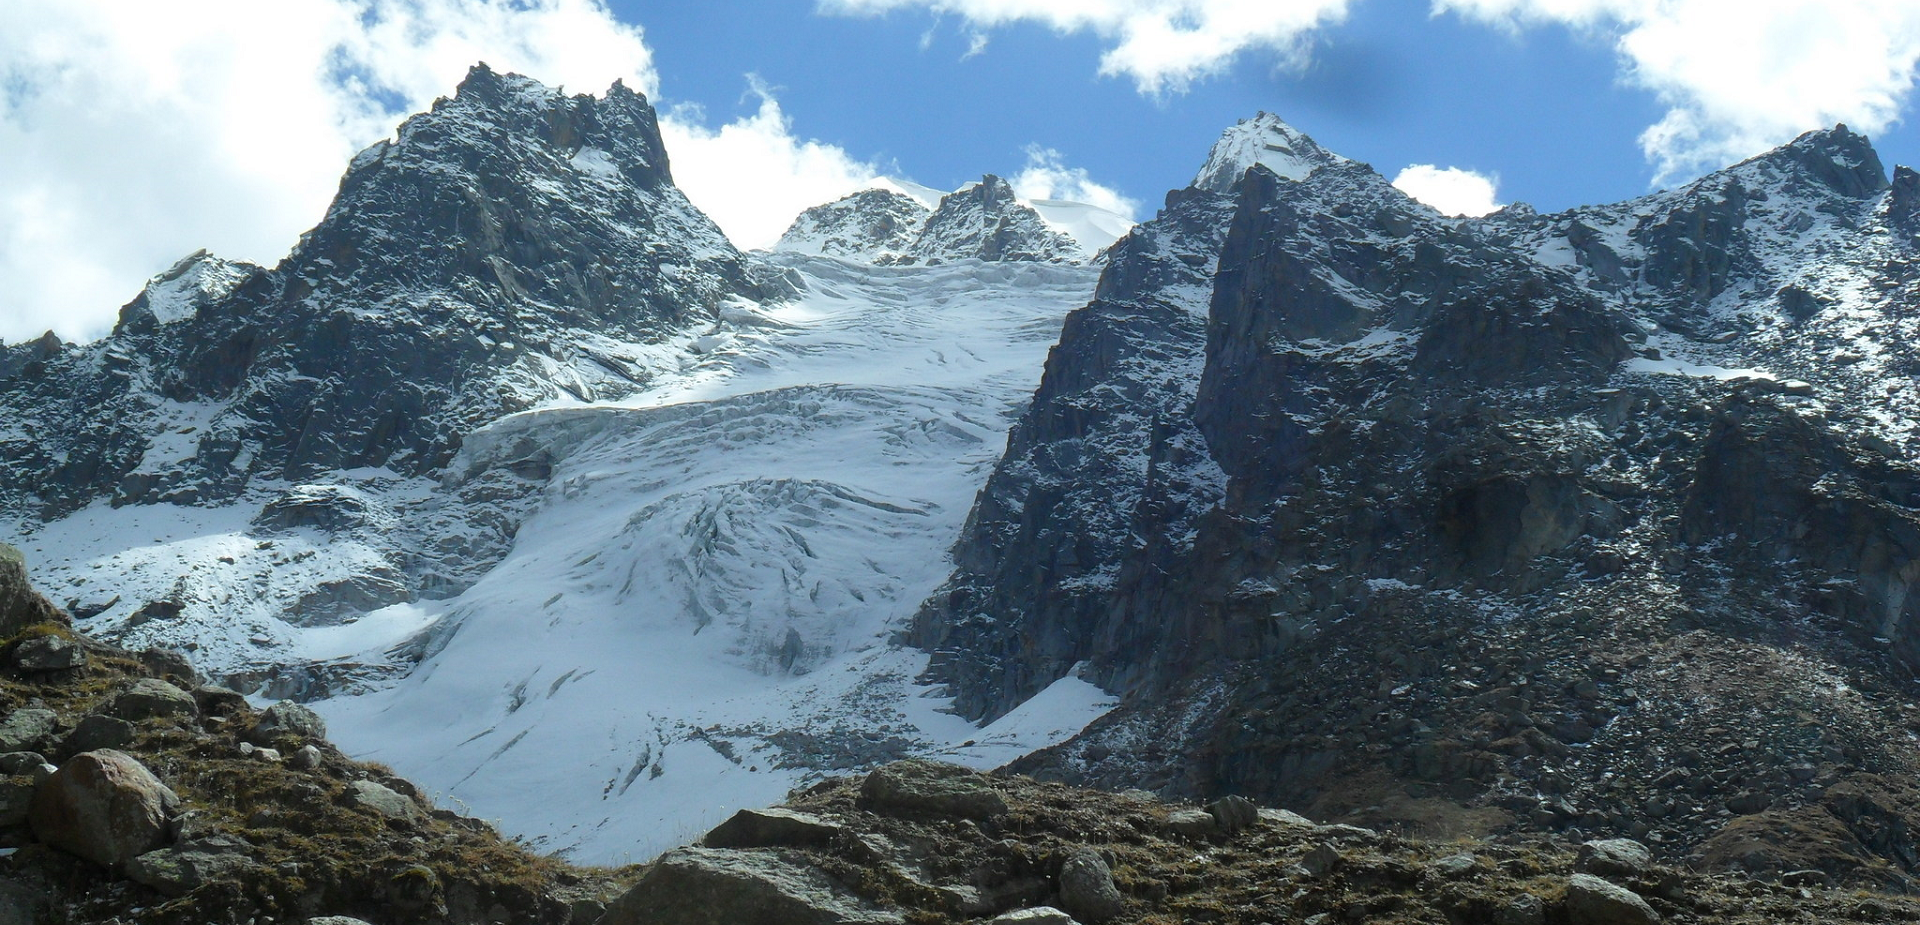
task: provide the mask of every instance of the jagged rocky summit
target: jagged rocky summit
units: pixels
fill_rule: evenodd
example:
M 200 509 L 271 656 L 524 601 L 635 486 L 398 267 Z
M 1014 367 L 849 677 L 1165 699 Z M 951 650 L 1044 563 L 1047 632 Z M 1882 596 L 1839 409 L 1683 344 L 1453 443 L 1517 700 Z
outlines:
M 225 501 L 263 480 L 296 481 L 329 471 L 374 467 L 413 476 L 444 466 L 473 427 L 556 396 L 596 397 L 630 392 L 653 372 L 633 348 L 713 318 L 726 299 L 765 291 L 724 236 L 675 189 L 653 110 L 641 96 L 617 84 L 604 98 L 563 96 L 523 77 L 497 74 L 481 64 L 446 98 L 355 158 L 327 215 L 276 268 L 265 269 L 197 253 L 159 276 L 124 310 L 111 336 L 87 345 L 26 344 L 7 348 L 0 399 L 12 424 L 6 438 L 7 510 L 15 515 L 58 516 L 102 498 L 115 504 Z
M 910 633 L 969 716 L 992 719 L 1068 674 L 1095 679 L 1125 704 L 1073 741 L 1015 766 L 1070 781 L 1198 795 L 1240 793 L 1327 815 L 1635 835 L 1664 853 L 1761 871 L 1817 867 L 1890 883 L 1920 883 L 1920 856 L 1898 832 L 1911 824 L 1919 637 L 1913 627 L 1920 472 L 1910 464 L 1916 405 L 1914 172 L 1900 167 L 1890 183 L 1867 139 L 1837 126 L 1669 192 L 1551 215 L 1515 206 L 1482 220 L 1447 219 L 1401 194 L 1368 166 L 1332 155 L 1268 115 L 1229 130 L 1195 183 L 1111 250 L 1096 301 L 1069 317 L 1040 387 L 968 520 L 952 581 L 923 608 Z
M 1027 201 L 1020 199 L 1006 180 L 991 174 L 931 202 L 926 190 L 881 179 L 876 186 L 802 212 L 776 245 L 775 251 L 831 256 L 880 265 L 937 265 L 965 259 L 1024 262 L 1085 262 L 1096 258 L 1133 223 L 1124 217 L 1090 205 L 1049 200 Z

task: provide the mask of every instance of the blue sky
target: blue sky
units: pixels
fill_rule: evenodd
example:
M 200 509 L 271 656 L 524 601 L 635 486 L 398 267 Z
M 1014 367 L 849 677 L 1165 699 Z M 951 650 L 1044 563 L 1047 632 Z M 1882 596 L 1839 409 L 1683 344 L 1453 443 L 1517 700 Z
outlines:
M 1907 119 L 1920 55 L 1920 3 L 1915 0 L 603 0 L 182 0 L 134 5 L 118 0 L 12 0 L 0 43 L 0 339 L 13 342 L 51 328 L 70 340 L 101 336 L 146 279 L 195 249 L 271 265 L 323 214 L 348 158 L 451 89 L 478 59 L 577 92 L 600 92 L 617 77 L 655 97 L 681 188 L 743 247 L 769 245 L 800 209 L 847 194 L 882 172 L 949 189 L 989 171 L 1008 176 L 1025 195 L 1085 199 L 1149 217 L 1167 189 L 1185 185 L 1222 129 L 1260 110 L 1275 112 L 1335 151 L 1370 163 L 1390 178 L 1416 163 L 1473 172 L 1421 190 L 1431 203 L 1494 179 L 1478 203 L 1526 201 L 1545 211 L 1624 198 L 1687 179 L 1839 120 L 1872 134 L 1887 165 L 1920 160 L 1920 137 Z

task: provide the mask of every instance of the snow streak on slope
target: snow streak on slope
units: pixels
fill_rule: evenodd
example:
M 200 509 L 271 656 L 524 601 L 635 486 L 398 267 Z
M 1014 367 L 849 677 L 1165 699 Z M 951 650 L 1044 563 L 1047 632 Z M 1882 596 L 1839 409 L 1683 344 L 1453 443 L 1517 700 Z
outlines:
M 771 258 L 806 277 L 807 294 L 774 308 L 735 304 L 685 371 L 626 403 L 551 408 L 507 418 L 473 436 L 453 468 L 459 479 L 537 460 L 552 476 L 507 559 L 460 597 L 423 606 L 436 618 L 420 668 L 391 688 L 318 704 L 343 747 L 395 769 L 548 848 L 588 861 L 638 860 L 695 835 L 736 808 L 774 801 L 813 775 L 928 752 L 987 767 L 1070 736 L 1112 704 L 1091 685 L 1073 677 L 987 731 L 940 712 L 944 696 L 915 683 L 927 657 L 889 644 L 888 636 L 951 571 L 946 555 L 1067 313 L 1092 291 L 1094 270 L 1067 265 L 961 262 L 929 268 L 874 268 L 794 254 Z

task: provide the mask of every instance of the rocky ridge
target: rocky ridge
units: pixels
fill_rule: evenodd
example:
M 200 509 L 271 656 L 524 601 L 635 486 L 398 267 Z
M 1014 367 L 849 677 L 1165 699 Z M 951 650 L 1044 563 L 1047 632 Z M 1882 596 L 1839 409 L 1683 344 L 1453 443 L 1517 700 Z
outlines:
M 936 652 L 936 672 L 970 714 L 990 719 L 1070 671 L 1123 694 L 1125 704 L 1078 739 L 1015 766 L 1068 781 L 1200 797 L 1236 793 L 1318 814 L 1450 831 L 1545 830 L 1642 837 L 1663 853 L 1772 871 L 1805 867 L 1906 888 L 1920 872 L 1904 842 L 1913 768 L 1910 605 L 1913 554 L 1912 379 L 1911 170 L 1887 180 L 1866 139 L 1836 127 L 1667 193 L 1545 217 L 1519 206 L 1481 221 L 1445 219 L 1402 195 L 1368 166 L 1336 158 L 1267 117 L 1229 131 L 1195 184 L 1113 250 L 1097 301 L 1070 318 L 1037 395 L 970 518 L 953 581 L 923 609 L 908 638 Z

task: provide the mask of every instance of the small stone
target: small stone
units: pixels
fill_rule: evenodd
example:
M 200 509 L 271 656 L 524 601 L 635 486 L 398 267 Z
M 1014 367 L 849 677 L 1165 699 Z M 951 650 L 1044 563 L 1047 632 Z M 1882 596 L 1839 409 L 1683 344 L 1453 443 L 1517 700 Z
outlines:
M 190 717 L 197 715 L 198 707 L 191 694 L 167 682 L 156 679 L 140 679 L 114 698 L 107 711 L 111 715 L 133 723 L 152 718 Z
M 288 761 L 288 765 L 297 770 L 313 770 L 319 768 L 323 761 L 323 753 L 316 747 L 310 744 L 300 747 Z
M 1569 881 L 1566 898 L 1566 908 L 1569 925 L 1651 925 L 1660 921 L 1660 917 L 1640 896 L 1625 888 L 1588 874 L 1574 874 Z
M 1649 849 L 1641 843 L 1628 839 L 1606 839 L 1585 842 L 1579 847 L 1576 862 L 1576 870 L 1602 877 L 1630 878 L 1643 875 L 1653 867 L 1653 860 Z
M 1320 877 L 1334 869 L 1342 863 L 1343 858 L 1337 847 L 1332 842 L 1324 842 L 1308 852 L 1300 862 L 1300 866 L 1307 870 L 1311 876 Z
M 28 751 L 17 751 L 15 752 L 0 753 L 0 775 L 18 775 L 27 774 L 47 762 L 45 757 L 39 753 Z
M 1214 815 L 1203 810 L 1188 809 L 1173 811 L 1167 815 L 1165 825 L 1170 832 L 1186 837 L 1197 838 L 1209 836 L 1217 829 L 1218 822 Z
M 1059 892 L 1062 907 L 1076 919 L 1097 925 L 1118 916 L 1124 909 L 1125 903 L 1114 882 L 1108 865 L 1100 855 L 1087 849 L 1080 849 L 1073 852 L 1063 865 L 1059 877 Z
M 345 916 L 325 916 L 306 919 L 305 925 L 371 925 L 363 920 Z
M 1791 887 L 1827 887 L 1830 882 L 1829 876 L 1823 871 L 1812 869 L 1803 869 L 1784 873 L 1779 876 L 1782 884 Z
M 1251 801 L 1239 796 L 1228 796 L 1208 805 L 1205 810 L 1217 821 L 1219 831 L 1229 836 L 1234 835 L 1254 825 L 1259 820 L 1259 810 Z
M 20 642 L 13 654 L 13 666 L 23 672 L 49 672 L 77 668 L 86 665 L 86 654 L 78 641 L 68 637 L 50 634 L 36 637 Z
M 709 848 L 737 848 L 792 847 L 827 844 L 846 830 L 843 826 L 810 814 L 778 808 L 741 810 L 705 835 L 702 843 Z
M 1474 855 L 1462 853 L 1435 860 L 1428 868 L 1436 875 L 1445 879 L 1456 879 L 1474 873 L 1478 867 L 1478 860 Z
M 326 730 L 324 720 L 314 710 L 292 701 L 280 701 L 264 710 L 257 721 L 246 733 L 246 740 L 261 745 L 269 745 L 277 736 L 290 735 L 310 740 L 325 740 Z
M 51 735 L 55 726 L 56 714 L 49 710 L 32 708 L 15 710 L 0 721 L 0 753 L 28 752 L 38 749 Z
M 1337 841 L 1370 842 L 1378 841 L 1380 837 L 1379 833 L 1372 829 L 1344 824 L 1314 826 L 1314 834 Z
M 1075 919 L 1062 910 L 1049 906 L 1039 906 L 1005 913 L 990 920 L 989 925 L 1080 925 Z
M 352 805 L 395 821 L 416 825 L 423 821 L 424 813 L 414 800 L 378 783 L 370 781 L 356 781 L 348 785 L 348 800 Z

